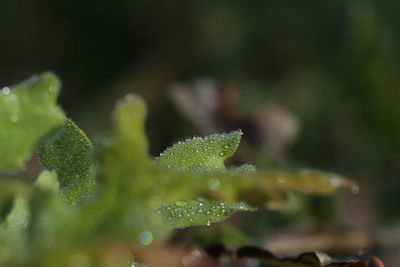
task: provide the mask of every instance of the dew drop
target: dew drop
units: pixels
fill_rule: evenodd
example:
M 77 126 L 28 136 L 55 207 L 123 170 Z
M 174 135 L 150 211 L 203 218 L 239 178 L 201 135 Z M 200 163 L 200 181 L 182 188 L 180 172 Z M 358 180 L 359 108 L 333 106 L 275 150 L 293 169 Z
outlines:
M 225 154 L 222 150 L 219 154 L 219 156 L 223 157 Z
M 144 231 L 142 231 L 139 235 L 139 242 L 143 245 L 147 246 L 151 244 L 152 243 L 154 239 L 153 235 L 150 231 L 146 230 Z
M 208 181 L 208 185 L 209 189 L 213 191 L 217 190 L 220 186 L 220 181 L 217 179 L 213 179 L 215 178 L 211 179 Z
M 175 204 L 176 206 L 183 207 L 187 205 L 188 204 L 184 201 L 176 201 Z
M 2 90 L 2 94 L 6 95 L 10 93 L 10 89 L 8 87 L 4 87 Z

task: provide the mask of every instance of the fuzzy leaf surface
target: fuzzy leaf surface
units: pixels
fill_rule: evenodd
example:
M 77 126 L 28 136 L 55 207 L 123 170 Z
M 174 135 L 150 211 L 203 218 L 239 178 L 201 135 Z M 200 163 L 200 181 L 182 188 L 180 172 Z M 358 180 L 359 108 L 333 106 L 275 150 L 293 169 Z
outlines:
M 168 222 L 176 228 L 181 228 L 199 225 L 209 225 L 212 223 L 223 221 L 235 213 L 241 211 L 252 211 L 256 210 L 243 202 L 239 202 L 231 204 L 221 202 L 202 199 L 198 199 L 196 200 L 182 200 L 169 204 L 165 204 L 159 211 Z
M 45 140 L 39 147 L 39 155 L 41 163 L 48 169 L 56 171 L 60 185 L 60 193 L 70 202 L 74 204 L 80 203 L 88 198 L 95 188 L 94 175 L 94 170 L 95 166 L 92 151 L 92 147 L 91 143 L 82 130 L 77 127 L 72 121 L 68 120 L 66 124 L 53 136 Z
M 233 155 L 239 144 L 241 138 L 242 132 L 238 130 L 225 134 L 214 134 L 204 137 L 194 137 L 183 142 L 179 142 L 166 150 L 158 157 L 156 159 L 159 163 L 170 168 L 181 170 L 200 171 L 222 171 L 226 169 L 224 163 L 225 160 Z

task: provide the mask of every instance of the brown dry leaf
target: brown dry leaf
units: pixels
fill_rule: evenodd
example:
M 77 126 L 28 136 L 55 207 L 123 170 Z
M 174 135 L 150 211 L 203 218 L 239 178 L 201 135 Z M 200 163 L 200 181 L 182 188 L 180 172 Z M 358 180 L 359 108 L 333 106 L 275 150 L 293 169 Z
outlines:
M 209 254 L 216 258 L 220 258 L 227 255 L 231 258 L 232 264 L 243 263 L 258 261 L 260 267 L 264 266 L 273 267 L 383 267 L 384 265 L 381 260 L 373 256 L 354 256 L 343 259 L 336 259 L 331 257 L 325 253 L 318 251 L 303 253 L 295 258 L 283 258 L 276 256 L 269 251 L 263 248 L 254 246 L 244 246 L 233 252 L 220 245 L 216 245 L 208 250 Z

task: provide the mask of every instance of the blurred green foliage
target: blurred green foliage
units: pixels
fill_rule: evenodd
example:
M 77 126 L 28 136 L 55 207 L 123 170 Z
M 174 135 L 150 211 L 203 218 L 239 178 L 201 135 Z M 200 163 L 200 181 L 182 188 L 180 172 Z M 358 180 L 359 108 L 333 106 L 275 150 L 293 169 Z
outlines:
M 40 143 L 39 150 L 40 160 L 45 168 L 32 185 L 24 181 L 1 179 L 0 212 L 0 264 L 7 266 L 66 266 L 88 264 L 95 266 L 129 266 L 133 264 L 130 249 L 134 250 L 141 246 L 160 245 L 166 242 L 173 229 L 197 225 L 207 225 L 224 220 L 237 211 L 255 211 L 247 203 L 237 201 L 244 200 L 259 206 L 275 204 L 278 200 L 282 208 L 285 194 L 293 192 L 327 195 L 334 194 L 338 188 L 356 186 L 352 182 L 336 175 L 307 170 L 293 172 L 281 171 L 255 171 L 253 166 L 247 164 L 239 170 L 225 168 L 223 159 L 233 155 L 240 141 L 241 130 L 226 134 L 214 134 L 203 138 L 197 137 L 175 145 L 170 148 L 155 161 L 148 153 L 147 137 L 144 132 L 144 122 L 147 113 L 146 105 L 139 96 L 128 95 L 118 103 L 113 114 L 113 129 L 97 143 L 98 149 L 92 149 L 90 141 L 80 129 L 69 120 L 64 119 L 64 125 L 55 131 L 47 130 L 46 136 L 36 136 L 32 143 Z M 58 80 L 54 75 L 44 74 L 36 78 L 44 83 L 26 83 L 23 89 L 30 93 L 43 88 L 48 89 L 48 84 Z M 24 117 L 39 107 L 31 102 L 21 103 L 21 116 Z M 1 129 L 7 134 L 13 135 L 14 127 Z M 34 126 L 36 118 L 32 118 L 23 127 Z M 29 136 L 31 132 L 22 130 L 18 138 Z M 19 142 L 10 143 L 18 152 Z M 33 151 L 29 150 L 22 156 L 27 159 Z M 54 102 L 54 98 L 48 98 L 44 106 Z M 46 120 L 58 122 L 59 117 Z M 9 115 L 7 109 L 0 116 Z M 258 194 L 265 197 L 253 198 Z M 213 200 L 198 198 L 203 196 Z M 8 94 L 14 94 L 14 88 Z M 0 140 L 4 143 L 9 140 Z
M 0 156 L 0 171 L 14 171 L 22 167 L 27 159 L 34 149 L 40 139 L 44 137 L 51 130 L 64 124 L 64 114 L 56 105 L 56 99 L 58 95 L 60 87 L 60 82 L 51 74 L 45 74 L 39 77 L 34 77 L 30 80 L 24 83 L 15 86 L 11 88 L 5 87 L 1 90 L 0 97 L 0 122 L 2 129 L 0 132 L 0 139 L 4 140 L 0 146 L 1 153 Z
M 0 7 L 0 87 L 16 83 L 28 76 L 50 69 L 54 70 L 62 77 L 66 90 L 61 91 L 60 102 L 67 114 L 91 137 L 110 128 L 108 118 L 116 101 L 132 91 L 143 96 L 150 110 L 146 129 L 151 145 L 145 148 L 153 155 L 158 155 L 164 148 L 181 139 L 199 134 L 198 130 L 173 107 L 167 97 L 170 84 L 176 80 L 190 82 L 200 76 L 215 78 L 221 84 L 236 87 L 240 96 L 234 107 L 238 114 L 248 122 L 256 109 L 266 102 L 276 103 L 294 113 L 301 125 L 300 134 L 286 152 L 286 160 L 277 162 L 278 167 L 309 166 L 346 174 L 362 184 L 362 199 L 368 204 L 356 203 L 351 214 L 357 216 L 357 211 L 368 217 L 363 220 L 370 230 L 399 221 L 400 159 L 398 148 L 400 143 L 399 78 L 400 55 L 397 49 L 400 43 L 399 1 L 356 0 L 314 1 L 301 2 L 294 0 L 270 1 L 230 1 L 226 0 L 206 1 L 132 1 L 122 0 L 112 4 L 108 1 L 44 0 L 29 1 L 1 0 Z M 222 123 L 225 133 L 241 127 L 244 134 L 236 166 L 250 161 L 262 170 L 272 165 L 259 146 L 248 147 L 253 138 L 251 128 Z M 257 213 L 251 229 L 256 236 L 266 229 L 288 224 L 295 217 L 305 218 L 304 213 L 295 213 L 285 217 L 275 213 Z M 15 183 L 0 186 L 1 197 L 7 204 L 0 208 L 0 219 L 11 209 L 10 192 L 19 192 L 25 186 Z M 292 205 L 310 201 L 297 196 L 290 195 Z M 13 160 L 8 153 L 2 153 L 3 160 Z M 105 148 L 93 139 L 96 150 Z M 359 219 L 347 218 L 359 227 Z M 310 211 L 322 214 L 325 207 Z M 307 208 L 317 207 L 318 201 Z M 210 184 L 218 187 L 215 179 Z M 0 125 L 0 135 L 5 133 Z M 259 200 L 259 194 L 255 194 L 254 199 Z

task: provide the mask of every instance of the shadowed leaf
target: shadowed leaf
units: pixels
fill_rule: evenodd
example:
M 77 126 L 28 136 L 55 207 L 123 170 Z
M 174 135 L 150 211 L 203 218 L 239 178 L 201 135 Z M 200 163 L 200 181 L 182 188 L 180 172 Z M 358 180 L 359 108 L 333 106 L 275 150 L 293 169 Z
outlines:
M 56 171 L 60 185 L 60 193 L 70 202 L 76 204 L 81 202 L 87 199 L 93 191 L 95 186 L 94 177 L 94 162 L 92 152 L 92 146 L 89 140 L 83 132 L 72 121 L 68 120 L 66 124 L 53 136 L 45 140 L 39 147 L 39 155 L 41 163 L 48 169 Z

